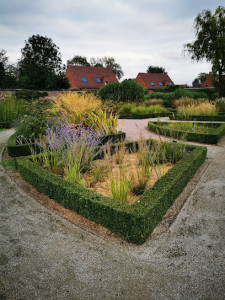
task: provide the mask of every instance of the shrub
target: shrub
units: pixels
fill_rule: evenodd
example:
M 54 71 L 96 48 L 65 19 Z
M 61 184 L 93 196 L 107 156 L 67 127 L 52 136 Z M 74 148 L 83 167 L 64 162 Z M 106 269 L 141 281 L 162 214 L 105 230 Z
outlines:
M 140 102 L 144 100 L 144 97 L 147 92 L 142 85 L 141 85 L 137 83 L 133 80 L 125 80 L 121 83 L 117 82 L 111 83 L 100 88 L 98 92 L 99 97 L 104 101 L 109 100 L 120 102 L 133 101 Z
M 164 113 L 168 113 L 168 110 L 160 105 L 152 105 L 148 107 L 144 106 L 136 106 L 136 104 L 132 103 L 134 104 L 129 104 L 125 105 L 119 110 L 119 114 L 147 114 Z
M 15 92 L 15 97 L 18 99 L 22 99 L 30 101 L 33 100 L 48 96 L 48 93 L 46 92 L 42 92 L 35 90 L 20 90 Z

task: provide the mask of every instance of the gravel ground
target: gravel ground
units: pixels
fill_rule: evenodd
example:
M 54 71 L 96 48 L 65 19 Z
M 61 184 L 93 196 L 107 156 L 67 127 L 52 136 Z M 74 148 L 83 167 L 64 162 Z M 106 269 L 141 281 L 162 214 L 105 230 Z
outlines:
M 158 299 L 224 299 L 224 244 L 225 172 L 225 153 L 224 142 L 219 146 L 209 146 L 208 158 L 210 163 L 190 195 L 173 224 L 165 233 L 151 237 L 142 245 L 138 246 L 93 234 L 69 222 L 53 212 L 42 206 L 35 200 L 20 189 L 0 166 L 0 299 L 42 300 L 51 299 L 69 300 L 76 299 Z M 143 130 L 146 124 L 146 120 L 138 120 L 133 127 L 133 139 L 139 138 L 139 129 Z M 131 137 L 129 131 L 133 120 L 127 120 L 130 124 L 123 122 L 123 130 L 127 132 L 127 138 Z M 0 133 L 0 144 L 4 144 L 10 131 Z

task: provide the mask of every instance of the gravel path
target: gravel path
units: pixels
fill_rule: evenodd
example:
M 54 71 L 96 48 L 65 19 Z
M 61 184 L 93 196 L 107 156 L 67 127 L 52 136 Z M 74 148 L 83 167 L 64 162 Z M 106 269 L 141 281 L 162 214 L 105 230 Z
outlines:
M 208 158 L 211 162 L 189 197 L 176 219 L 168 231 L 163 234 L 155 235 L 142 245 L 138 246 L 92 234 L 62 218 L 53 212 L 42 206 L 35 200 L 22 191 L 11 179 L 0 165 L 0 299 L 42 300 L 51 299 L 57 300 L 94 299 L 127 299 L 132 300 L 157 299 L 224 299 L 224 273 L 222 264 L 224 256 L 224 241 L 223 236 L 224 228 L 225 172 L 225 147 L 210 146 Z M 126 122 L 122 123 L 129 139 L 131 119 L 127 129 Z M 140 120 L 135 123 L 142 128 L 147 124 L 146 120 Z M 5 143 L 5 132 L 0 132 L 0 144 Z M 134 124 L 133 131 L 134 140 L 139 135 Z

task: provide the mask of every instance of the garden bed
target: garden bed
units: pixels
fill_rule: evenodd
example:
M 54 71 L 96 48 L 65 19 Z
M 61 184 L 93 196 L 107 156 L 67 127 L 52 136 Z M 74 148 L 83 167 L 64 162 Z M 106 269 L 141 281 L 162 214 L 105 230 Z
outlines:
M 40 148 L 37 144 L 33 143 L 20 144 L 19 146 L 17 143 L 17 136 L 23 133 L 16 131 L 13 135 L 12 134 L 8 140 L 7 144 L 7 148 L 8 152 L 11 157 L 27 156 L 31 155 L 31 149 L 35 149 L 35 151 L 40 152 Z M 115 143 L 120 142 L 125 140 L 126 134 L 127 133 L 121 132 L 116 133 L 118 134 L 113 134 L 104 136 L 101 142 L 101 144 L 104 144 L 108 142 L 109 141 L 111 141 L 111 143 Z
M 116 233 L 120 233 L 123 237 L 132 242 L 139 244 L 144 242 L 165 213 L 171 205 L 206 158 L 207 148 L 201 147 L 187 146 L 188 151 L 186 155 L 181 159 L 162 177 L 151 187 L 140 196 L 137 201 L 130 205 L 126 202 L 122 202 L 99 194 L 82 186 L 73 184 L 66 181 L 61 177 L 51 173 L 40 166 L 33 163 L 30 157 L 26 157 L 17 159 L 17 167 L 22 177 L 38 190 L 56 201 L 64 207 L 76 212 L 81 215 L 107 228 Z M 126 146 L 131 148 L 131 143 L 127 143 Z
M 196 125 L 201 126 L 206 129 L 206 133 L 196 132 L 191 132 L 184 129 L 185 130 L 178 130 L 174 128 L 170 128 L 170 125 L 174 125 L 177 123 L 167 122 L 149 122 L 148 125 L 148 129 L 154 132 L 156 132 L 162 135 L 164 135 L 176 138 L 182 138 L 189 141 L 204 142 L 202 143 L 216 144 L 219 140 L 225 133 L 225 123 L 196 123 Z M 191 122 L 186 122 L 182 124 L 186 126 L 191 125 L 192 128 L 195 125 Z

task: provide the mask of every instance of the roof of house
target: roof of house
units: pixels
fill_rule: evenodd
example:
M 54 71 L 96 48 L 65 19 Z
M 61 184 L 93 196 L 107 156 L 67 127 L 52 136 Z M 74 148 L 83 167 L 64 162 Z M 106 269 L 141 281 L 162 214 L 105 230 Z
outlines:
M 142 81 L 145 86 L 145 88 L 162 88 L 167 86 L 174 85 L 173 81 L 170 78 L 167 73 L 139 73 L 136 79 L 140 84 Z
M 115 75 L 110 67 L 106 68 L 102 67 L 78 66 L 68 65 L 67 67 L 66 76 L 68 77 L 71 87 L 72 88 L 85 89 L 99 89 L 105 82 L 109 83 L 118 81 Z

